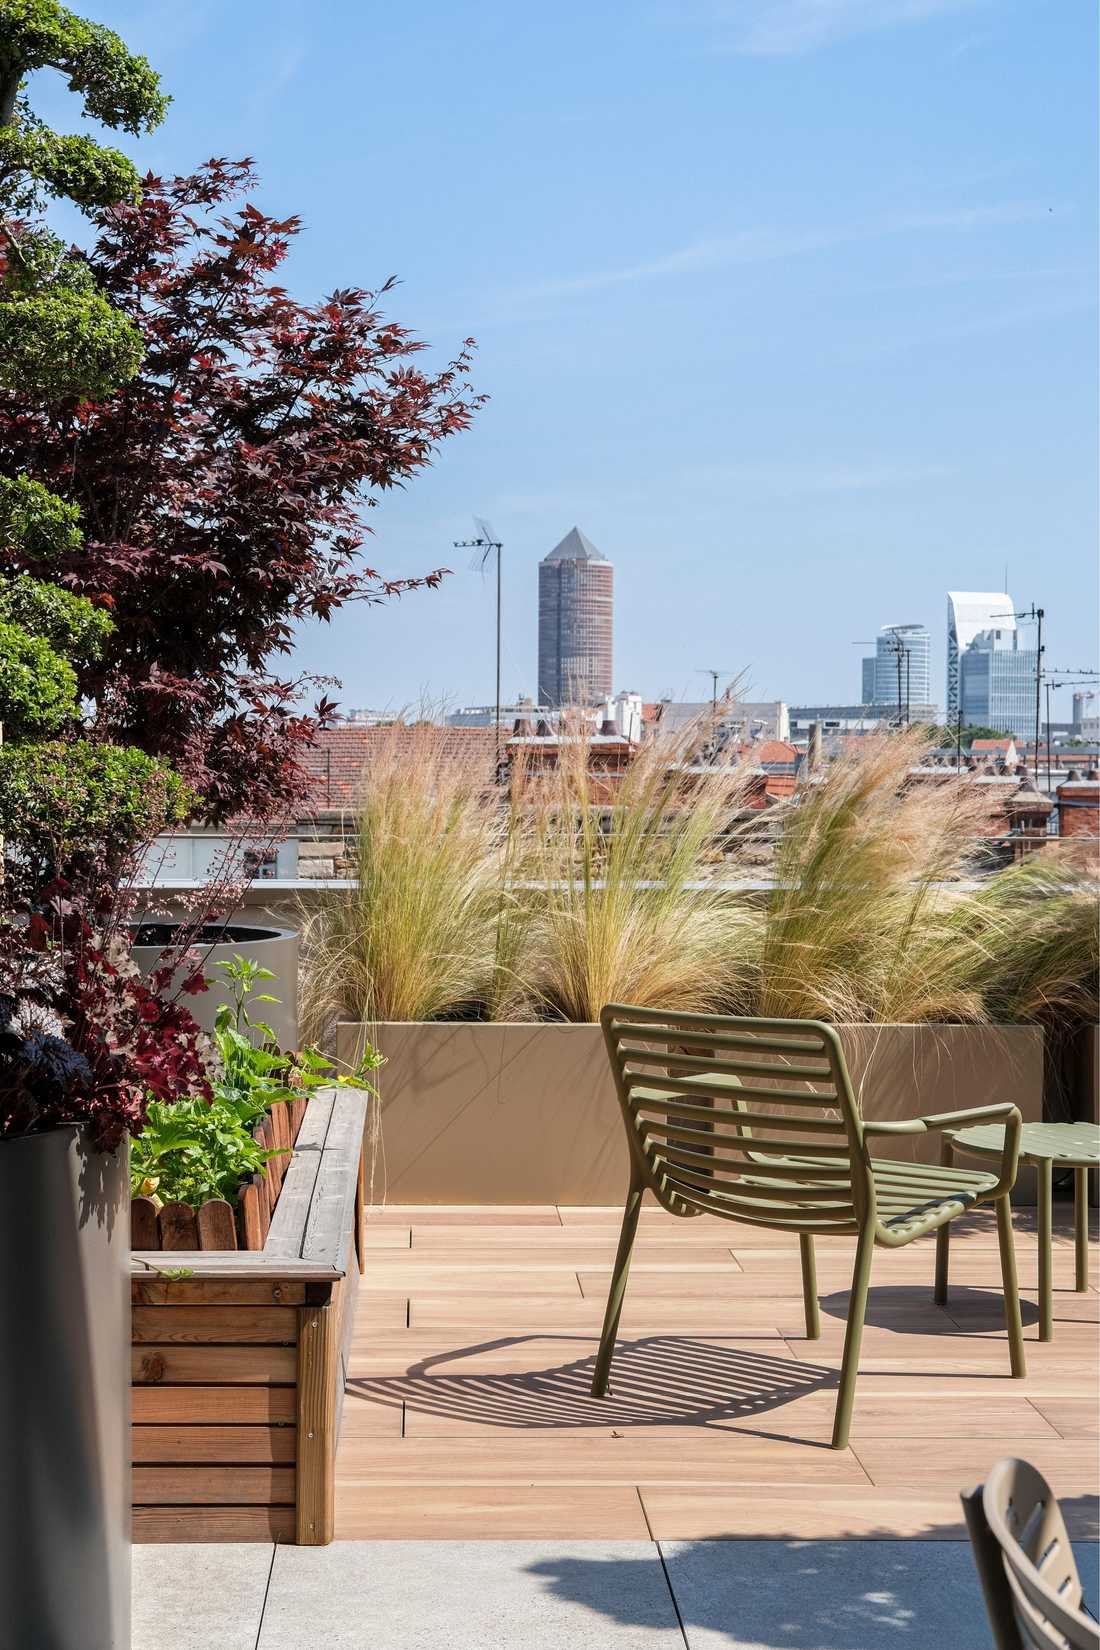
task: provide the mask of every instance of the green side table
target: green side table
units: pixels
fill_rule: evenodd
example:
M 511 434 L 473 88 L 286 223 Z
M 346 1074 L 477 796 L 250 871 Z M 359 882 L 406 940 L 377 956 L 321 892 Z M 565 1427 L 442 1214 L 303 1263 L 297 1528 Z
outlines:
M 1054 1164 L 1074 1168 L 1075 1286 L 1077 1293 L 1087 1291 L 1088 1237 L 1088 1172 L 1100 1165 L 1100 1126 L 1085 1122 L 1066 1123 L 1026 1123 L 1021 1130 L 1019 1161 L 1036 1167 L 1038 1184 L 1039 1341 L 1052 1340 L 1052 1172 Z M 947 1133 L 942 1143 L 946 1162 L 951 1162 L 952 1147 L 969 1154 L 999 1158 L 1003 1149 L 1004 1129 L 1000 1124 L 967 1128 Z M 942 1254 L 937 1255 L 936 1300 L 946 1300 L 947 1258 L 945 1245 Z

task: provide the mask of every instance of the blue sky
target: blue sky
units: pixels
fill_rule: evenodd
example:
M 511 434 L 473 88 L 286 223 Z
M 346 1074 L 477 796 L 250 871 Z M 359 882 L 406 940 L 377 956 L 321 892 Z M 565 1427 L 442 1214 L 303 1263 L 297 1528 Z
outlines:
M 423 0 L 415 6 L 324 0 L 83 0 L 89 12 L 149 55 L 175 100 L 164 128 L 127 148 L 155 170 L 186 169 L 209 154 L 255 155 L 264 178 L 260 204 L 307 221 L 288 275 L 300 296 L 400 277 L 389 310 L 447 356 L 468 333 L 479 341 L 475 383 L 492 397 L 471 431 L 446 443 L 433 470 L 372 512 L 372 562 L 396 576 L 452 565 L 446 586 L 380 609 L 355 608 L 300 638 L 298 664 L 339 676 L 347 705 L 485 701 L 492 696 L 492 590 L 450 546 L 484 513 L 505 543 L 505 692 L 534 691 L 537 560 L 576 522 L 616 564 L 616 684 L 652 696 L 705 697 L 704 666 L 746 673 L 756 697 L 845 701 L 858 697 L 860 647 L 884 622 L 928 622 L 941 703 L 946 589 L 1000 587 L 1006 563 L 1014 600 L 1046 607 L 1052 666 L 1096 666 L 1096 15 L 1093 0 L 569 0 L 547 8 L 496 0 Z M 76 121 L 66 93 L 42 87 L 52 119 Z

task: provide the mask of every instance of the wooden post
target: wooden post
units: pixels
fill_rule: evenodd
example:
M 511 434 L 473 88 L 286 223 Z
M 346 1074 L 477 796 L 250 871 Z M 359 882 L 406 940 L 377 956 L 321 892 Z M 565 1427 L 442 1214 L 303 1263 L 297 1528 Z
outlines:
M 296 1537 L 298 1545 L 325 1545 L 333 1539 L 336 1436 L 336 1369 L 338 1357 L 336 1309 L 330 1292 L 325 1302 L 299 1308 L 298 1323 Z

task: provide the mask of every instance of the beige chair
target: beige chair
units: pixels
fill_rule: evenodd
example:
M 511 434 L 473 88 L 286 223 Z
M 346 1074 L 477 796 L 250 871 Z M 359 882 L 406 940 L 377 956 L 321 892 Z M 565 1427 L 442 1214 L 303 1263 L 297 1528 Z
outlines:
M 1084 1612 L 1081 1584 L 1059 1504 L 1041 1474 L 1026 1461 L 1005 1457 L 992 1468 L 985 1484 L 961 1496 L 996 1650 L 1100 1650 L 1100 1626 Z

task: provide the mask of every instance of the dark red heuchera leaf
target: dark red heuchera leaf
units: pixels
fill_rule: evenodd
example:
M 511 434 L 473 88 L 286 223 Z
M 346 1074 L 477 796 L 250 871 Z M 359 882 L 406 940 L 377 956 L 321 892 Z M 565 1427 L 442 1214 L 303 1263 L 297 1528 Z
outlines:
M 211 1096 L 201 1032 L 189 1011 L 177 1002 L 157 996 L 135 968 L 127 953 L 111 955 L 82 920 L 76 918 L 67 949 L 66 1012 L 70 1022 L 69 1041 L 88 1063 L 92 1081 L 79 1098 L 78 1118 L 89 1123 L 96 1143 L 103 1149 L 115 1149 L 125 1133 L 140 1134 L 150 1099 L 173 1101 L 185 1094 Z
M 101 212 L 91 266 L 110 299 L 142 328 L 147 352 L 138 376 L 106 402 L 39 407 L 17 393 L 0 394 L 0 475 L 31 475 L 81 505 L 86 548 L 60 566 L 19 565 L 62 581 L 108 607 L 119 629 L 101 661 L 82 675 L 81 690 L 94 701 L 100 735 L 169 759 L 203 796 L 209 818 L 286 811 L 305 789 L 298 756 L 333 709 L 326 701 L 307 716 L 299 709 L 304 681 L 278 675 L 273 663 L 291 650 L 294 625 L 307 617 L 327 619 L 345 601 L 375 602 L 420 584 L 435 586 L 442 568 L 420 579 L 389 581 L 360 562 L 365 508 L 428 464 L 439 442 L 468 425 L 480 400 L 466 383 L 472 341 L 440 372 L 421 371 L 412 361 L 422 345 L 378 310 L 379 293 L 347 288 L 316 305 L 301 304 L 270 279 L 300 227 L 295 217 L 277 221 L 248 203 L 222 212 L 254 182 L 250 161 L 211 160 L 191 177 L 145 179 L 142 202 Z
M 151 1098 L 172 1101 L 186 1095 L 211 1096 L 206 1060 L 208 1046 L 190 1012 L 178 1002 L 160 997 L 139 974 L 125 942 L 93 929 L 75 901 L 64 910 L 54 907 L 48 935 L 41 934 L 27 952 L 27 928 L 17 923 L 0 925 L 0 956 L 9 959 L 9 971 L 22 977 L 29 999 L 59 1016 L 65 1040 L 54 1037 L 47 1047 L 33 1049 L 35 1064 L 28 1063 L 27 1050 L 0 1034 L 0 1136 L 41 1131 L 70 1121 L 86 1124 L 99 1148 L 115 1150 L 125 1134 L 140 1134 Z M 58 1057 L 65 1049 L 72 1058 L 62 1074 Z M 41 968 L 28 965 L 37 954 Z

